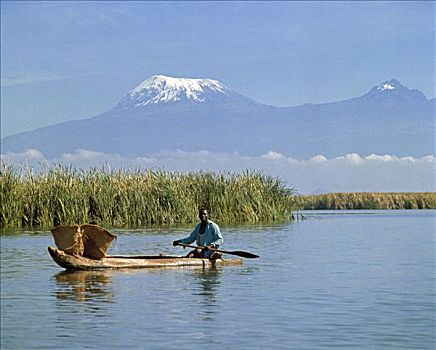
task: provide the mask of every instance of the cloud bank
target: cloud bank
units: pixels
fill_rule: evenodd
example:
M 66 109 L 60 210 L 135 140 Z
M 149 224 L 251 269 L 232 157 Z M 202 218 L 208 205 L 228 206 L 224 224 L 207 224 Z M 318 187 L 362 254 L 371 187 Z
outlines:
M 12 76 L 2 76 L 1 79 L 1 84 L 0 82 L 2 88 L 13 86 L 22 85 L 27 85 L 35 83 L 47 82 L 54 81 L 64 80 L 65 77 L 58 75 L 53 74 L 46 72 L 21 72 L 20 74 L 16 74 Z
M 49 166 L 57 164 L 68 165 L 83 169 L 94 167 L 108 166 L 112 169 L 125 168 L 160 169 L 170 171 L 186 172 L 193 171 L 240 171 L 248 169 L 259 170 L 266 174 L 282 178 L 289 186 L 294 188 L 300 193 L 327 192 L 353 192 L 358 191 L 381 192 L 409 192 L 436 191 L 435 155 L 431 155 L 421 158 L 416 158 L 412 156 L 400 157 L 393 155 L 381 155 L 373 154 L 362 156 L 356 153 L 352 153 L 333 158 L 328 158 L 323 155 L 318 155 L 306 160 L 299 160 L 275 151 L 270 151 L 265 154 L 253 157 L 235 153 L 216 153 L 207 151 L 189 152 L 179 150 L 175 151 L 165 151 L 134 158 L 126 158 L 116 154 L 109 154 L 83 149 L 79 149 L 72 153 L 65 154 L 58 158 L 48 159 L 39 151 L 35 149 L 29 149 L 22 153 L 9 153 L 1 155 L 2 164 L 30 166 L 34 167 Z

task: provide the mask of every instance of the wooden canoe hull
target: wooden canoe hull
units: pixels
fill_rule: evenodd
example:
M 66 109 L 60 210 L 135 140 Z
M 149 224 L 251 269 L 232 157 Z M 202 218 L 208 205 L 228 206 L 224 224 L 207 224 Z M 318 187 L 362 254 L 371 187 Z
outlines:
M 90 270 L 113 269 L 140 268 L 164 268 L 187 267 L 208 267 L 230 265 L 242 265 L 242 259 L 235 259 L 223 260 L 219 259 L 212 261 L 208 259 L 167 256 L 107 256 L 101 259 L 96 260 L 80 256 L 74 256 L 66 253 L 54 247 L 48 247 L 49 254 L 58 265 L 68 270 Z

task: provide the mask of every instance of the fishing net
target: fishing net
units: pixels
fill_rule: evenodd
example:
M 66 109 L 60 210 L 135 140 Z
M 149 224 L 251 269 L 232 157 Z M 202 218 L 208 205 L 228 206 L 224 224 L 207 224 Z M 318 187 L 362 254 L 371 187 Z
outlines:
M 78 225 L 60 226 L 51 230 L 53 234 L 56 246 L 61 250 L 69 254 L 87 257 L 94 259 L 100 259 L 104 257 L 111 243 L 116 237 L 105 229 L 95 225 L 84 224 L 86 225 Z

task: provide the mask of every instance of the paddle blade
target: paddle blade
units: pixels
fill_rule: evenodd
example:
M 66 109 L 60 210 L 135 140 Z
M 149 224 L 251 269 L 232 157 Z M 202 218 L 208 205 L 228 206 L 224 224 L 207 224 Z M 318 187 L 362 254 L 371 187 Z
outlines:
M 232 251 L 227 253 L 231 253 L 231 254 L 246 258 L 259 258 L 259 256 L 255 254 L 249 252 L 241 251 Z

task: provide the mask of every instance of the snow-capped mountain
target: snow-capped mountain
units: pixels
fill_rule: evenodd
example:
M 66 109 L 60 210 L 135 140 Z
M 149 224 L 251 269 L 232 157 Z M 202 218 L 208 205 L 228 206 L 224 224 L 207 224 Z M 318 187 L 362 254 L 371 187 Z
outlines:
M 372 91 L 376 91 L 383 92 L 381 91 L 389 92 L 393 92 L 394 90 L 398 91 L 405 90 L 409 90 L 400 83 L 395 79 L 390 79 L 392 80 L 385 81 L 377 86 L 370 90 Z
M 145 80 L 132 90 L 120 101 L 116 107 L 118 109 L 140 109 L 150 105 L 182 103 L 185 104 L 218 103 L 223 104 L 256 104 L 256 102 L 235 92 L 217 80 L 204 79 L 177 78 L 160 75 L 156 75 Z
M 435 99 L 429 100 L 420 91 L 407 88 L 394 79 L 389 80 L 375 86 L 362 96 L 343 101 L 315 105 L 309 104 L 293 107 L 274 107 L 261 104 L 232 90 L 216 80 L 174 78 L 162 76 L 153 76 L 132 89 L 113 109 L 93 118 L 66 122 L 7 137 L 1 140 L 3 152 L 21 152 L 30 148 L 38 149 L 51 159 L 81 149 L 132 156 L 141 156 L 162 150 L 230 152 L 252 155 L 264 154 L 272 150 L 300 159 L 306 159 L 320 153 L 330 158 L 348 153 L 371 154 L 394 154 L 398 156 L 423 156 L 434 154 L 435 130 Z
M 404 86 L 399 82 L 395 79 L 384 81 L 384 82 L 372 88 L 368 93 L 363 96 L 365 98 L 371 98 L 386 99 L 399 98 L 412 100 L 419 101 L 427 101 L 427 99 L 423 93 L 416 89 L 410 89 Z

